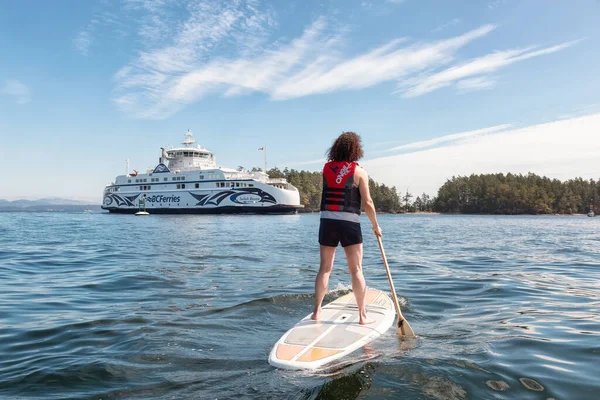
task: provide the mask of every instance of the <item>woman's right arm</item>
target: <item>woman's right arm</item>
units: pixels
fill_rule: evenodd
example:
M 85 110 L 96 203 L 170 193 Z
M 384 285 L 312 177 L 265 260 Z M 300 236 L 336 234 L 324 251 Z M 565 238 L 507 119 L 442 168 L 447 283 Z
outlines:
M 370 194 L 369 185 L 369 180 L 367 172 L 363 168 L 358 168 L 359 182 L 359 189 L 361 196 L 362 201 L 362 205 L 366 213 L 372 224 L 372 228 L 375 235 L 381 237 L 382 235 L 382 231 L 377 222 L 375 206 Z

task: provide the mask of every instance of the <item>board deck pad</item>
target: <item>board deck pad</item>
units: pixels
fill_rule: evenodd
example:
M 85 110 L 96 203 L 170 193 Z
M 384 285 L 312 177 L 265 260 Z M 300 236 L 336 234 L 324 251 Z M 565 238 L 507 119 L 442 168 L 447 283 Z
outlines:
M 316 369 L 328 363 L 338 359 L 356 350 L 378 337 L 393 325 L 395 317 L 395 312 L 392 301 L 384 292 L 374 289 L 368 289 L 365 300 L 368 318 L 376 321 L 372 324 L 366 325 L 359 325 L 359 313 L 355 298 L 352 292 L 341 297 L 323 307 L 320 321 L 313 321 L 310 314 L 285 333 L 274 346 L 269 357 L 269 363 L 276 367 L 284 369 Z

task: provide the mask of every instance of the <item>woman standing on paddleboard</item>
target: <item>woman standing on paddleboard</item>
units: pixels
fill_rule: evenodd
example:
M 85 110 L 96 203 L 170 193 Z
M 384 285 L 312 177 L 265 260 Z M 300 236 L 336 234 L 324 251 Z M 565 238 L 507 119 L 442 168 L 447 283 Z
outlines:
M 378 236 L 382 236 L 382 232 L 377 222 L 375 208 L 369 190 L 369 179 L 366 171 L 356 163 L 363 155 L 363 151 L 360 136 L 353 132 L 344 132 L 335 141 L 328 151 L 327 162 L 323 169 L 323 186 L 321 206 L 321 216 L 319 233 L 320 253 L 320 269 L 315 280 L 315 306 L 311 319 L 316 320 L 320 318 L 322 302 L 327 291 L 329 278 L 333 265 L 336 248 L 340 242 L 345 252 L 348 265 L 352 278 L 352 287 L 359 310 L 359 324 L 368 324 L 374 322 L 367 318 L 365 304 L 366 285 L 362 271 L 363 241 L 360 223 L 361 205 L 372 223 L 373 232 Z

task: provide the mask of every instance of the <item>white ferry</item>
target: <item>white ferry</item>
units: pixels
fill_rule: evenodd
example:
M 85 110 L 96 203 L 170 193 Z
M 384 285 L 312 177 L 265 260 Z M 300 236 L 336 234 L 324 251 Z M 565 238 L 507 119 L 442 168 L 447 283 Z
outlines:
M 139 211 L 141 203 L 150 214 L 163 213 L 205 213 L 209 214 L 228 213 L 294 213 L 301 208 L 299 193 L 295 187 L 282 178 L 272 179 L 264 172 L 241 171 L 217 166 L 214 153 L 198 145 L 189 129 L 181 147 L 167 149 L 161 148 L 162 152 L 157 166 L 144 174 L 132 173 L 117 176 L 114 182 L 105 187 L 102 208 L 115 213 L 135 213 Z

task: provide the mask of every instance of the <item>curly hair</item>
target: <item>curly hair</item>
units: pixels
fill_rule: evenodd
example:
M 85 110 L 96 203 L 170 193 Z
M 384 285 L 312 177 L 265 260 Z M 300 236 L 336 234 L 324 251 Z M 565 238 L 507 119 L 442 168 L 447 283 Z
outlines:
M 327 161 L 349 161 L 351 162 L 356 161 L 363 157 L 364 153 L 362 148 L 361 137 L 357 134 L 353 132 L 343 132 L 334 142 L 332 146 L 327 151 Z

